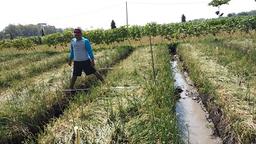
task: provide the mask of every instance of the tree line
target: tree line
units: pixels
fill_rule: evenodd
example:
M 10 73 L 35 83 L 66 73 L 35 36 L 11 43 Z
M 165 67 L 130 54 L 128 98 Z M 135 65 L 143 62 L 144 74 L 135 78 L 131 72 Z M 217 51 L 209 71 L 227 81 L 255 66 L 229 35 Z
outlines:
M 41 23 L 34 25 L 35 24 L 24 25 L 18 24 L 20 25 L 15 25 L 11 24 L 5 27 L 0 33 L 0 40 L 7 39 L 14 39 L 20 37 L 40 36 L 55 33 L 64 31 L 62 29 L 56 28 L 55 27 L 55 26 L 48 25 L 43 23 Z
M 118 28 L 106 30 L 101 29 L 86 31 L 83 32 L 84 36 L 90 39 L 91 42 L 97 44 L 110 44 L 115 42 L 119 42 L 128 39 L 140 40 L 144 36 L 155 36 L 159 35 L 169 40 L 174 39 L 181 39 L 188 36 L 195 36 L 211 34 L 215 35 L 216 33 L 221 32 L 227 32 L 231 34 L 236 31 L 243 31 L 248 32 L 256 29 L 256 17 L 252 16 L 245 16 L 241 17 L 226 17 L 215 19 L 201 20 L 197 20 L 186 22 L 178 23 L 162 24 L 150 23 L 143 26 L 135 26 L 137 25 L 127 27 L 123 26 Z M 51 46 L 61 45 L 65 46 L 65 44 L 69 42 L 73 36 L 72 30 L 65 30 L 64 32 L 56 33 L 44 36 L 45 37 L 32 37 L 19 39 L 9 40 L 4 40 L 0 41 L 0 48 L 7 48 L 11 47 L 22 48 L 27 48 L 32 47 L 36 45 L 45 44 Z
M 227 15 L 228 17 L 237 16 L 256 16 L 256 10 L 251 10 L 253 11 L 246 12 L 242 12 L 235 14 L 237 13 L 230 13 Z

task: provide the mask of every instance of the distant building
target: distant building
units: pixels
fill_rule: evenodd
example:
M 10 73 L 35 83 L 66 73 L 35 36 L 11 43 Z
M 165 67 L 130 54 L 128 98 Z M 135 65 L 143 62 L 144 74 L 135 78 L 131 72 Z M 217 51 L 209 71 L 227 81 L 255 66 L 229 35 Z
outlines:
M 46 23 L 39 23 L 36 25 L 45 26 L 48 24 Z

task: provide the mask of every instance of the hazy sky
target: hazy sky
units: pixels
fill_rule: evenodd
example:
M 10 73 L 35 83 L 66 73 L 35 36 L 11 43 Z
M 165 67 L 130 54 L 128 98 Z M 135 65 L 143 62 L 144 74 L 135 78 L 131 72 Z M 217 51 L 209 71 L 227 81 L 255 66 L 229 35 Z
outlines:
M 39 0 L 1 0 L 0 17 L 0 31 L 9 24 L 29 24 L 46 23 L 50 25 L 53 25 L 58 28 L 76 27 L 80 27 L 84 29 L 109 28 L 112 19 L 116 22 L 116 26 L 118 27 L 126 24 L 126 18 L 125 1 L 128 3 L 128 16 L 130 25 L 143 25 L 150 22 L 156 22 L 161 24 L 165 23 L 180 22 L 182 13 L 186 15 L 187 20 L 202 18 L 212 18 L 216 17 L 215 12 L 218 9 L 207 5 L 211 0 Z M 244 11 L 256 10 L 256 4 L 255 0 L 231 0 L 230 4 L 221 6 L 221 11 L 226 14 L 234 12 L 236 13 Z

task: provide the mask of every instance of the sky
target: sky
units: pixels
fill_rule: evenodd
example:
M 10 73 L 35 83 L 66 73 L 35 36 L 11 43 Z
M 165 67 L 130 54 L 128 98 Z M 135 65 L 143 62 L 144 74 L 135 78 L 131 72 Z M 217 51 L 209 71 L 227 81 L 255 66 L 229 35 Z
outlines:
M 144 25 L 151 22 L 155 22 L 159 24 L 179 22 L 181 21 L 181 15 L 184 14 L 187 20 L 190 20 L 202 18 L 217 18 L 215 12 L 219 9 L 208 5 L 211 0 L 39 0 L 1 0 L 0 11 L 0 30 L 3 30 L 8 24 L 20 24 L 24 25 L 29 24 L 47 23 L 48 25 L 52 25 L 58 28 L 71 28 L 80 27 L 84 30 L 99 29 L 97 28 L 109 29 L 112 20 L 114 20 L 117 27 L 126 25 L 126 3 L 127 1 L 128 13 L 128 25 Z M 227 5 L 222 5 L 219 10 L 224 13 L 224 17 L 229 13 L 236 13 L 245 11 L 256 10 L 256 4 L 255 0 L 233 0 Z

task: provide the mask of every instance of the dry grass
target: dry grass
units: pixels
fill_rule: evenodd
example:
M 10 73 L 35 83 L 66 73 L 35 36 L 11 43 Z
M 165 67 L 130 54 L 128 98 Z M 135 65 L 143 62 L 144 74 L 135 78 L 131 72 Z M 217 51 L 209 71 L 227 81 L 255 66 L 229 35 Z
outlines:
M 180 52 L 185 62 L 186 63 L 190 63 L 195 66 L 193 68 L 197 69 L 201 73 L 201 77 L 207 81 L 208 81 L 213 85 L 208 89 L 212 89 L 210 91 L 217 95 L 215 96 L 216 100 L 216 103 L 221 106 L 224 111 L 224 114 L 229 121 L 232 129 L 236 134 L 238 141 L 243 142 L 247 142 L 253 139 L 253 134 L 256 134 L 255 112 L 252 108 L 248 99 L 248 92 L 249 90 L 252 97 L 251 101 L 256 99 L 255 95 L 255 91 L 251 88 L 247 87 L 246 83 L 240 83 L 240 77 L 231 72 L 228 68 L 224 66 L 219 64 L 214 58 L 208 56 L 201 50 L 205 48 L 205 45 L 195 44 L 184 44 L 179 47 L 181 48 Z
M 149 48 L 139 48 L 129 57 L 118 65 L 114 67 L 110 74 L 106 78 L 106 83 L 102 85 L 94 87 L 89 94 L 82 94 L 75 104 L 73 104 L 65 114 L 59 119 L 47 126 L 47 130 L 39 136 L 38 143 L 72 143 L 76 139 L 71 137 L 77 135 L 73 129 L 78 127 L 80 130 L 79 137 L 81 142 L 86 143 L 154 143 L 158 142 L 175 143 L 179 142 L 176 121 L 174 113 L 170 113 L 170 109 L 174 106 L 175 102 L 171 100 L 170 96 L 172 91 L 166 87 L 171 84 L 170 75 L 164 76 L 166 72 L 161 71 L 160 73 L 161 67 L 156 67 L 159 71 L 158 77 L 161 82 L 156 87 L 153 83 L 152 78 L 152 70 L 150 65 L 149 65 L 151 57 Z M 163 61 L 163 59 L 159 59 L 158 63 L 167 62 L 164 64 L 168 65 L 168 61 Z M 168 71 L 171 68 L 167 66 Z M 171 101 L 173 103 L 167 103 Z

